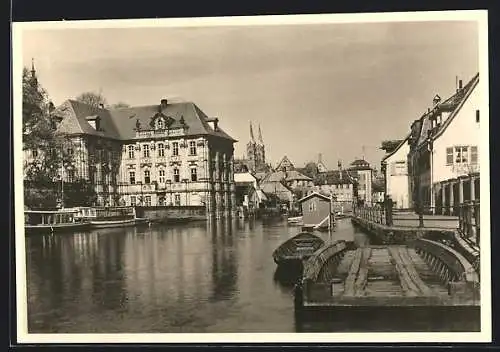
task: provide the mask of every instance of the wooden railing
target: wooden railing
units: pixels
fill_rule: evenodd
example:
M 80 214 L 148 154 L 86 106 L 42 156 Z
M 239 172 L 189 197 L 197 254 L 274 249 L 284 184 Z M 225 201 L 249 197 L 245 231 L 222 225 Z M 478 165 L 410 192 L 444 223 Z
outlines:
M 373 206 L 353 206 L 353 212 L 354 216 L 364 220 L 380 224 L 387 225 L 391 223 L 387 216 L 388 215 L 386 210 L 384 207 L 377 205 Z
M 473 241 L 476 246 L 479 247 L 480 239 L 480 205 L 479 201 L 469 201 L 459 205 L 459 230 L 460 234 L 465 240 L 469 242 Z

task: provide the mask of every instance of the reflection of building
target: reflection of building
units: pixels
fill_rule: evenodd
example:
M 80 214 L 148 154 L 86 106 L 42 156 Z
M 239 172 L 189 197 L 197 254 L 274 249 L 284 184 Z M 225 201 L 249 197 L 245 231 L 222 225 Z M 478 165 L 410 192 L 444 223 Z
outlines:
M 405 140 L 394 141 L 394 143 L 385 142 L 382 147 L 386 152 L 386 154 L 382 160 L 382 170 L 385 174 L 385 193 L 391 198 L 394 203 L 396 208 L 411 208 L 410 201 L 409 183 L 407 157 L 409 152 L 408 138 L 403 139 Z
M 414 201 L 420 200 L 422 205 L 435 211 L 435 207 L 439 208 L 450 208 L 463 201 L 476 198 L 478 192 L 476 189 L 477 183 L 472 176 L 479 172 L 479 152 L 478 147 L 480 139 L 479 127 L 481 96 L 478 88 L 479 74 L 476 74 L 464 87 L 460 80 L 456 92 L 451 97 L 443 101 L 437 95 L 433 101 L 433 108 L 412 124 L 409 139 L 410 150 L 408 156 L 410 175 L 410 186 Z
M 58 123 L 58 130 L 72 138 L 68 149 L 75 157 L 75 167 L 67 170 L 64 174 L 67 181 L 76 178 L 90 180 L 95 187 L 100 205 L 115 205 L 119 204 L 153 206 L 157 205 L 184 206 L 205 206 L 208 214 L 220 216 L 227 215 L 234 211 L 235 195 L 233 176 L 233 145 L 236 141 L 222 130 L 218 118 L 210 118 L 192 102 L 172 103 L 162 98 L 161 104 L 117 109 L 95 108 L 89 105 L 72 100 L 67 100 L 52 112 L 53 117 Z

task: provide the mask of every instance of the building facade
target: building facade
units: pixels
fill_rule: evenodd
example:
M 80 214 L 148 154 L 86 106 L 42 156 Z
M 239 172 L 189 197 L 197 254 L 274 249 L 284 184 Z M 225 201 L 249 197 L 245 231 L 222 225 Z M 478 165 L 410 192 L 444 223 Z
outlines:
M 341 162 L 339 161 L 337 170 L 332 170 L 320 173 L 315 179 L 315 191 L 320 193 L 332 195 L 336 202 L 344 203 L 348 204 L 352 203 L 355 198 L 355 186 L 356 182 L 353 176 L 347 170 L 343 170 Z
M 433 101 L 433 108 L 412 124 L 409 140 L 410 148 L 408 155 L 408 160 L 411 172 L 410 185 L 413 200 L 429 211 L 441 213 L 445 212 L 457 214 L 456 205 L 462 203 L 466 200 L 478 199 L 479 173 L 480 116 L 481 93 L 478 87 L 480 74 L 476 74 L 464 87 L 460 81 L 455 93 L 449 98 L 443 101 L 437 95 Z
M 356 198 L 364 202 L 369 206 L 372 202 L 372 188 L 373 170 L 370 165 L 366 160 L 358 159 L 353 161 L 350 165 L 348 169 L 350 175 L 354 177 L 356 182 L 356 188 L 354 193 Z
M 382 149 L 386 150 L 386 154 L 382 160 L 382 171 L 385 176 L 385 194 L 391 198 L 396 208 L 403 209 L 411 208 L 412 206 L 410 194 L 410 188 L 408 168 L 408 155 L 410 148 L 407 137 L 392 148 L 386 148 L 382 147 Z
M 95 187 L 98 205 L 187 206 L 205 206 L 208 215 L 218 217 L 228 216 L 235 211 L 235 192 L 233 168 L 233 146 L 236 141 L 221 129 L 217 118 L 210 118 L 193 102 L 171 103 L 162 98 L 161 104 L 117 109 L 106 109 L 102 106 L 96 108 L 74 100 L 67 100 L 53 111 L 52 115 L 58 125 L 58 131 L 68 136 L 75 162 L 73 167 L 63 171 L 63 178 L 70 183 L 74 177 L 89 180 Z

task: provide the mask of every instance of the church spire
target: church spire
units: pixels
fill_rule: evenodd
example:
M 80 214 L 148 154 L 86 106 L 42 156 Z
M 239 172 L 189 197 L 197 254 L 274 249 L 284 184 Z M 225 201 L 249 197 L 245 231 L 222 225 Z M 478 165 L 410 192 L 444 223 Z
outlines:
M 32 58 L 31 71 L 31 81 L 33 85 L 37 85 L 38 84 L 37 80 L 35 67 L 34 62 L 34 58 Z
M 262 136 L 260 124 L 259 123 L 258 134 L 259 132 L 258 139 L 259 137 L 259 142 L 261 145 L 265 145 L 264 144 Z
M 252 124 L 250 121 L 250 132 L 251 142 L 253 142 L 254 144 L 255 140 L 253 132 Z

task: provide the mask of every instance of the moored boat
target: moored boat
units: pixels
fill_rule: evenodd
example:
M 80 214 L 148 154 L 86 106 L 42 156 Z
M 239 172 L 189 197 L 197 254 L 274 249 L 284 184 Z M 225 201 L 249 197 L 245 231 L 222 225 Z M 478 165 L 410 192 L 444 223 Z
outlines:
M 302 216 L 297 216 L 295 217 L 289 217 L 287 220 L 288 224 L 295 224 L 299 225 L 303 223 L 303 219 Z
M 314 252 L 323 246 L 325 242 L 319 237 L 309 232 L 302 232 L 297 235 L 289 239 L 279 246 L 273 253 L 273 258 L 276 264 L 280 265 L 287 262 L 299 262 L 310 257 Z
M 145 225 L 149 224 L 149 219 L 145 218 L 140 218 L 136 216 L 135 207 L 79 207 L 77 209 L 79 218 L 90 223 L 90 228 L 101 228 L 124 227 L 141 225 Z
M 57 232 L 77 231 L 81 230 L 82 231 L 90 229 L 90 223 L 82 219 L 77 216 L 77 211 L 70 209 L 62 209 L 58 210 L 24 210 L 25 220 L 24 226 L 26 234 L 47 234 Z

